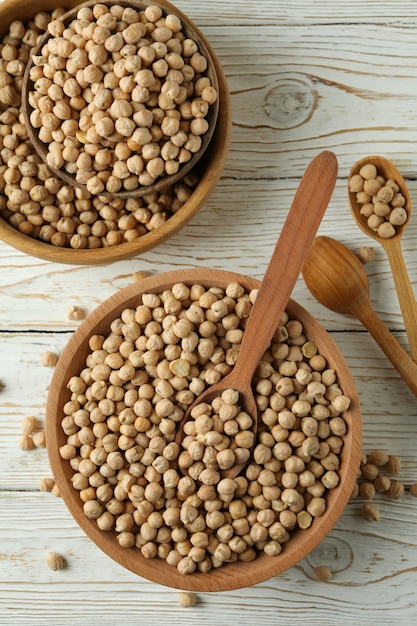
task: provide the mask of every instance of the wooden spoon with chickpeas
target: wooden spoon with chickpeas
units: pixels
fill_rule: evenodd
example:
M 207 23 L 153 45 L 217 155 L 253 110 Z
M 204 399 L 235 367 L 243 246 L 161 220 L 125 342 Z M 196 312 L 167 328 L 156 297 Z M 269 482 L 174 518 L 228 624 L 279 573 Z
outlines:
M 303 267 L 302 273 L 307 286 L 316 299 L 323 305 L 331 310 L 340 314 L 348 314 L 360 320 L 370 333 L 406 383 L 413 394 L 417 397 L 417 365 L 398 342 L 374 311 L 370 300 L 368 280 L 365 269 L 358 257 L 354 253 L 341 243 L 329 237 L 320 236 L 315 239 Z
M 368 235 L 380 243 L 384 249 L 389 261 L 409 342 L 412 358 L 417 363 L 417 303 L 402 253 L 401 238 L 410 219 L 411 211 L 411 202 L 406 183 L 396 167 L 388 159 L 378 156 L 371 156 L 360 159 L 353 167 L 350 172 L 348 182 L 350 207 L 355 220 L 359 227 Z
M 333 191 L 337 177 L 337 160 L 333 152 L 323 151 L 309 164 L 300 183 L 248 319 L 238 357 L 232 371 L 223 379 L 203 392 L 187 410 L 177 432 L 176 441 L 186 453 L 179 456 L 179 468 L 184 474 L 196 459 L 202 460 L 205 466 L 203 483 L 214 484 L 221 478 L 232 478 L 238 475 L 248 461 L 257 433 L 257 407 L 251 384 L 254 373 L 279 324 Z M 219 419 L 224 423 L 231 419 L 240 425 L 238 432 L 232 433 L 226 445 L 215 423 Z

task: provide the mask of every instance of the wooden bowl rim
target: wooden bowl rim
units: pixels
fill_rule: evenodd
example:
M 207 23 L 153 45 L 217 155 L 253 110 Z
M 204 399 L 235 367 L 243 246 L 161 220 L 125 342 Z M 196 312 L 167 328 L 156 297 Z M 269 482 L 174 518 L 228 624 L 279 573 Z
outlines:
M 232 563 L 205 574 L 200 572 L 187 576 L 179 574 L 177 570 L 160 559 L 145 559 L 137 549 L 122 549 L 117 543 L 114 532 L 106 533 L 99 530 L 95 522 L 86 518 L 82 510 L 82 502 L 70 483 L 69 476 L 72 471 L 68 463 L 59 456 L 59 448 L 65 441 L 58 416 L 62 415 L 62 407 L 70 394 L 63 384 L 72 375 L 79 373 L 81 364 L 88 351 L 88 338 L 91 334 L 108 332 L 110 323 L 124 308 L 137 306 L 140 295 L 146 292 L 160 292 L 177 282 L 223 287 L 230 282 L 240 282 L 246 289 L 259 288 L 259 280 L 232 272 L 206 269 L 177 270 L 146 278 L 139 283 L 132 284 L 120 290 L 99 305 L 81 324 L 69 340 L 60 357 L 51 382 L 46 409 L 46 432 L 50 465 L 60 492 L 69 510 L 82 529 L 96 545 L 118 563 L 140 576 L 170 587 L 195 591 L 225 591 L 244 587 L 259 583 L 280 574 L 300 561 L 320 543 L 337 522 L 349 499 L 356 480 L 361 454 L 362 422 L 359 399 L 350 371 L 342 355 L 331 337 L 315 318 L 291 298 L 287 308 L 289 314 L 303 323 L 308 338 L 314 338 L 328 362 L 328 367 L 334 367 L 343 390 L 351 399 L 351 407 L 343 414 L 348 426 L 341 457 L 341 483 L 327 494 L 328 508 L 321 517 L 315 518 L 312 528 L 304 531 L 297 530 L 279 556 L 271 557 L 263 554 L 251 563 Z
M 137 198 L 157 192 L 162 192 L 180 180 L 196 166 L 208 148 L 216 126 L 219 110 L 219 97 L 216 102 L 210 105 L 207 117 L 210 126 L 207 131 L 202 137 L 202 144 L 198 152 L 194 153 L 190 160 L 182 165 L 175 174 L 158 178 L 152 185 L 140 186 L 136 189 L 131 191 L 125 190 L 112 193 L 104 190 L 100 195 L 113 198 Z M 138 10 L 145 8 L 151 4 L 159 7 L 166 13 L 170 11 L 182 19 L 183 32 L 196 41 L 199 47 L 199 51 L 205 56 L 208 62 L 207 76 L 209 76 L 213 86 L 219 94 L 219 84 L 215 66 L 206 38 L 190 18 L 175 8 L 171 11 L 164 2 L 149 2 L 149 0 L 100 0 L 101 4 L 110 6 L 116 4 L 127 7 L 132 7 Z M 30 71 L 33 66 L 33 56 L 38 55 L 43 46 L 53 36 L 47 31 L 40 39 L 33 49 L 23 77 L 22 92 L 22 103 L 21 108 L 31 142 L 35 150 L 45 164 L 48 151 L 47 144 L 39 140 L 38 131 L 33 126 L 30 119 L 33 109 L 30 105 L 28 95 L 33 89 L 34 83 L 30 78 Z M 86 190 L 86 185 L 77 182 L 75 176 L 62 169 L 58 169 L 48 166 L 60 179 L 70 185 Z M 93 6 L 97 0 L 88 0 L 71 8 L 59 19 L 65 23 L 72 21 L 80 8 Z
M 94 249 L 83 249 L 61 248 L 23 234 L 7 222 L 4 218 L 0 217 L 0 239 L 17 250 L 46 261 L 74 265 L 103 265 L 130 258 L 144 253 L 163 243 L 185 227 L 202 208 L 214 190 L 221 177 L 230 147 L 232 127 L 232 118 L 231 99 L 226 77 L 219 60 L 210 43 L 206 40 L 214 64 L 219 85 L 219 112 L 216 127 L 208 149 L 199 164 L 202 168 L 201 178 L 190 197 L 178 211 L 159 227 L 130 242 L 126 242 L 110 247 Z M 20 0 L 5 0 L 0 6 L 0 28 L 6 29 L 13 19 L 29 20 L 39 10 L 51 10 L 59 4 L 51 0 L 38 0 L 26 6 L 27 13 L 22 16 L 23 9 Z M 82 3 L 78 0 L 63 0 L 62 6 L 77 6 Z M 180 16 L 181 12 L 166 0 L 159 0 L 159 4 L 175 9 Z

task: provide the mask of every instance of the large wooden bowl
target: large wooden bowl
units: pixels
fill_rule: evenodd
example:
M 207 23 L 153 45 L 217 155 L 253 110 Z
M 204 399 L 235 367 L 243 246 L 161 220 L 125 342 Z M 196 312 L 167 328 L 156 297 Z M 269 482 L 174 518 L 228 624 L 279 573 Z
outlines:
M 60 248 L 23 234 L 0 217 L 0 239 L 24 253 L 52 262 L 83 265 L 95 265 L 106 264 L 140 255 L 164 242 L 183 228 L 198 212 L 204 205 L 214 190 L 222 174 L 230 145 L 232 120 L 231 113 L 231 101 L 226 78 L 222 67 L 207 38 L 198 31 L 213 61 L 219 86 L 219 108 L 216 126 L 209 145 L 196 169 L 200 177 L 199 182 L 190 197 L 179 210 L 160 226 L 132 241 L 119 244 L 115 246 L 96 249 L 82 249 Z M 30 20 L 38 11 L 49 10 L 62 6 L 69 8 L 82 4 L 81 0 L 35 0 L 25 3 L 20 0 L 5 0 L 0 5 L 0 35 L 5 35 L 12 20 Z M 160 0 L 159 4 L 171 8 L 178 15 L 185 18 L 184 14 L 166 0 Z
M 341 455 L 340 481 L 338 486 L 327 494 L 327 509 L 321 517 L 316 517 L 310 529 L 293 531 L 291 538 L 284 546 L 280 555 L 273 557 L 263 554 L 250 563 L 235 562 L 225 565 L 208 573 L 180 574 L 175 567 L 169 565 L 162 559 L 145 559 L 137 548 L 121 548 L 117 542 L 115 532 L 101 532 L 93 520 L 88 519 L 83 512 L 83 504 L 71 481 L 73 471 L 69 463 L 61 458 L 59 448 L 66 443 L 66 437 L 61 428 L 64 404 L 69 400 L 70 393 L 65 385 L 71 376 L 79 374 L 89 352 L 88 339 L 93 334 L 109 334 L 110 323 L 126 308 L 135 308 L 139 302 L 141 294 L 147 292 L 160 293 L 179 281 L 189 285 L 200 284 L 206 287 L 224 287 L 231 282 L 238 281 L 248 290 L 260 287 L 258 280 L 230 272 L 204 269 L 194 269 L 167 273 L 144 279 L 117 292 L 91 313 L 72 336 L 60 357 L 53 376 L 48 397 L 46 413 L 46 427 L 47 445 L 51 467 L 64 501 L 77 522 L 86 534 L 110 557 L 131 571 L 152 581 L 175 588 L 199 591 L 221 591 L 240 588 L 264 581 L 283 572 L 301 560 L 319 544 L 339 519 L 349 498 L 356 480 L 361 454 L 361 415 L 358 397 L 349 369 L 340 352 L 329 335 L 313 316 L 291 299 L 286 310 L 290 316 L 302 322 L 307 338 L 315 342 L 320 352 L 327 360 L 328 366 L 336 371 L 339 383 L 344 393 L 351 398 L 350 409 L 343 414 L 348 428 Z

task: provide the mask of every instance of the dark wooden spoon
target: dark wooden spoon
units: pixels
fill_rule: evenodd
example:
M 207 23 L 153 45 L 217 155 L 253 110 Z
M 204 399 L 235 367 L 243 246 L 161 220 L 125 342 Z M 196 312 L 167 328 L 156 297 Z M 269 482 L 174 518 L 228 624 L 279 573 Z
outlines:
M 337 160 L 333 152 L 323 151 L 308 166 L 301 181 L 262 282 L 254 305 L 248 320 L 237 360 L 232 371 L 223 379 L 203 392 L 187 410 L 177 432 L 176 441 L 181 446 L 184 436 L 184 426 L 191 418 L 191 410 L 196 404 L 205 403 L 210 404 L 226 390 L 231 388 L 239 392 L 239 406 L 253 418 L 252 429 L 256 436 L 257 429 L 257 407 L 251 384 L 253 375 L 275 332 L 289 299 L 332 194 L 337 178 Z M 236 477 L 247 463 L 241 463 L 221 472 L 222 477 Z

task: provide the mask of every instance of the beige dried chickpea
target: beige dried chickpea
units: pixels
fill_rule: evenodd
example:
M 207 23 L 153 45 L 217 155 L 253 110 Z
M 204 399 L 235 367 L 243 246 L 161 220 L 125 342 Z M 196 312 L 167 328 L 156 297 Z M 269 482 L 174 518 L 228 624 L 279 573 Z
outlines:
M 47 553 L 46 559 L 46 563 L 51 570 L 55 571 L 63 569 L 65 566 L 65 561 L 64 557 L 60 554 L 52 551 Z
M 53 367 L 57 364 L 58 358 L 56 354 L 50 351 L 46 351 L 42 353 L 41 358 L 41 364 L 45 367 Z
M 195 593 L 191 592 L 187 592 L 183 591 L 178 594 L 178 605 L 184 608 L 189 608 L 195 606 L 197 602 L 197 597 Z
M 62 428 L 67 440 L 60 450 L 61 457 L 74 469 L 73 487 L 78 490 L 85 514 L 104 532 L 114 529 L 120 546 L 139 548 L 144 558 L 162 558 L 184 575 L 219 567 L 230 561 L 251 561 L 262 551 L 272 557 L 280 554 L 296 529 L 306 533 L 326 511 L 328 490 L 337 488 L 339 459 L 346 430 L 340 410 L 329 411 L 315 422 L 321 436 L 303 433 L 300 417 L 290 411 L 300 395 L 309 394 L 310 408 L 319 407 L 325 396 L 329 402 L 345 397 L 337 382 L 337 373 L 328 369 L 326 360 L 304 335 L 302 325 L 284 314 L 276 335 L 296 360 L 296 368 L 285 373 L 292 384 L 291 398 L 279 394 L 276 387 L 282 376 L 279 371 L 288 354 L 271 358 L 267 352 L 254 377 L 259 406 L 259 429 L 255 442 L 251 417 L 241 410 L 238 391 L 229 388 L 209 405 L 201 403 L 193 407 L 191 419 L 184 425 L 182 448 L 176 441 L 177 430 L 186 409 L 205 388 L 230 372 L 244 333 L 246 321 L 257 291 L 247 292 L 237 283 L 223 289 L 178 283 L 161 293 L 144 293 L 135 308 L 123 310 L 111 323 L 107 333 L 90 337 L 88 354 L 79 374 L 68 380 L 68 398 L 62 417 Z M 225 477 L 222 472 L 235 463 L 246 465 L 241 474 L 234 479 Z M 314 374 L 314 386 L 310 377 L 296 384 L 296 373 L 305 367 Z M 314 423 L 305 422 L 304 426 L 309 432 Z M 310 445 L 307 457 L 305 441 Z
M 24 418 L 23 418 L 21 426 L 22 432 L 25 435 L 32 435 L 39 427 L 39 422 L 37 417 L 29 415 Z
M 38 484 L 39 490 L 42 492 L 51 492 L 55 484 L 55 480 L 54 479 L 49 477 L 41 478 Z
M 366 520 L 372 522 L 381 520 L 380 519 L 380 513 L 377 507 L 372 504 L 368 503 L 366 503 L 362 505 L 361 510 L 361 516 Z

